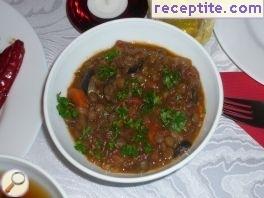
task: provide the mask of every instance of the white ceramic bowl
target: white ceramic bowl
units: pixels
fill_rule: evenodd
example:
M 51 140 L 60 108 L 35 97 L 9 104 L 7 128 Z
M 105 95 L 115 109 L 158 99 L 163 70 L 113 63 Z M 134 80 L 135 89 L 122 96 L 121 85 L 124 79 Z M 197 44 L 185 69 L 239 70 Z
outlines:
M 4 155 L 0 155 L 0 173 L 14 169 L 23 171 L 27 175 L 29 179 L 31 179 L 36 182 L 50 193 L 51 197 L 56 198 L 63 198 L 67 197 L 65 193 L 60 187 L 57 182 L 50 177 L 46 172 L 29 162 L 18 158 Z
M 63 51 L 54 64 L 47 81 L 44 96 L 44 111 L 46 123 L 51 137 L 57 147 L 67 160 L 69 160 L 74 166 L 88 174 L 103 180 L 114 182 L 127 183 L 135 183 L 148 181 L 162 177 L 169 174 L 182 167 L 192 159 L 205 146 L 215 129 L 222 111 L 223 95 L 222 85 L 220 77 L 215 65 L 209 55 L 201 45 L 190 36 L 178 29 L 165 23 L 147 19 L 123 19 L 106 23 L 96 27 L 84 33 L 76 39 Z M 115 174 L 107 172 L 89 162 L 86 158 L 75 150 L 73 146 L 74 142 L 63 120 L 58 114 L 56 107 L 57 103 L 56 98 L 56 94 L 60 92 L 65 95 L 68 87 L 72 81 L 74 73 L 87 58 L 104 49 L 112 47 L 117 40 L 146 42 L 164 47 L 178 54 L 189 58 L 193 61 L 193 65 L 198 69 L 205 94 L 206 114 L 204 124 L 200 133 L 193 145 L 188 155 L 184 155 L 176 161 L 168 165 L 157 171 L 143 174 Z

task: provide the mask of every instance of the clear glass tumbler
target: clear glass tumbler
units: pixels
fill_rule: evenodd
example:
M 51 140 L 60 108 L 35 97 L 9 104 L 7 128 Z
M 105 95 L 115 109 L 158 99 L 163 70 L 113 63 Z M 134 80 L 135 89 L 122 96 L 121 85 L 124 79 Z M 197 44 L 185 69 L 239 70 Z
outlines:
M 162 21 L 166 22 L 175 26 L 181 29 L 189 34 L 197 40 L 202 44 L 205 44 L 210 38 L 212 34 L 214 26 L 214 20 L 212 19 L 162 19 Z
M 180 19 L 174 18 L 176 19 L 159 19 L 162 21 L 168 23 L 177 27 L 189 34 L 197 40 L 202 44 L 205 44 L 210 38 L 212 34 L 214 26 L 214 19 Z M 151 18 L 151 7 L 152 3 L 150 2 L 153 0 L 148 0 L 149 6 L 149 8 L 148 17 Z

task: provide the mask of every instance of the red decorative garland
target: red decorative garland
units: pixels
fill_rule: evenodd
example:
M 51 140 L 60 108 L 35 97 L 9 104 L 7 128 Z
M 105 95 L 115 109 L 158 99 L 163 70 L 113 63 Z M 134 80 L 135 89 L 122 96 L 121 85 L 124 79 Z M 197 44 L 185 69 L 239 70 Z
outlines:
M 92 14 L 88 8 L 87 3 L 90 0 L 67 0 L 66 8 L 68 17 L 73 25 L 79 32 L 83 32 L 97 25 L 111 20 L 123 18 L 137 17 L 144 18 L 146 15 L 148 8 L 148 4 L 147 0 L 128 0 L 128 6 L 126 10 L 120 15 L 114 18 L 109 19 L 105 19 L 99 18 Z

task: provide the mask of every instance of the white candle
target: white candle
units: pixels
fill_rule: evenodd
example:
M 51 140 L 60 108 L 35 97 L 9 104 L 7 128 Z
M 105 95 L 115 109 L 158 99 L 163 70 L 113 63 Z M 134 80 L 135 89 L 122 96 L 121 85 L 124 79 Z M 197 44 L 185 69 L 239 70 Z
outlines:
M 88 0 L 88 8 L 92 14 L 96 16 L 97 17 L 107 19 L 114 18 L 118 16 L 123 13 L 126 9 L 128 5 L 128 0 Z

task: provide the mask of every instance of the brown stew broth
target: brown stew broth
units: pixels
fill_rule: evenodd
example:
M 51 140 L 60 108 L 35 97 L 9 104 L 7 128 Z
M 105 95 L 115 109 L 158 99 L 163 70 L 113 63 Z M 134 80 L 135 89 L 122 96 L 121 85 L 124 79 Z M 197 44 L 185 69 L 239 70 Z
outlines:
M 162 47 L 141 43 L 130 43 L 118 41 L 113 48 L 101 52 L 88 59 L 74 75 L 74 79 L 68 90 L 68 98 L 78 110 L 78 117 L 65 120 L 72 136 L 76 142 L 75 148 L 87 156 L 88 160 L 108 171 L 123 173 L 136 173 L 145 172 L 162 167 L 186 152 L 192 145 L 200 130 L 205 116 L 204 95 L 198 72 L 189 59 L 176 55 Z

